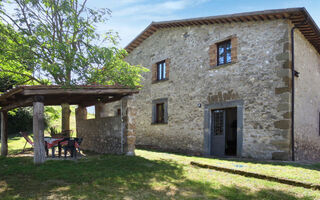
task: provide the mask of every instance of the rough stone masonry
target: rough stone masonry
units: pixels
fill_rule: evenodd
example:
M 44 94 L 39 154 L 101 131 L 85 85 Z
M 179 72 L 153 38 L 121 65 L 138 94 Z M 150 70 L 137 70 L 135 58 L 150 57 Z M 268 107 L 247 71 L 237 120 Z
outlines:
M 87 119 L 87 112 L 86 107 L 78 106 L 76 113 L 76 119 L 77 137 L 84 139 L 80 147 L 85 150 L 88 150 L 100 153 L 119 154 L 125 154 L 130 156 L 135 155 L 135 119 L 136 112 L 135 108 L 132 104 L 133 100 L 133 96 L 128 96 L 122 98 L 120 102 L 122 112 L 120 116 L 107 116 L 107 106 L 104 106 L 100 103 L 95 105 L 95 119 Z
M 143 75 L 143 89 L 135 97 L 134 105 L 136 109 L 136 143 L 143 146 L 156 147 L 164 150 L 204 155 L 206 142 L 205 131 L 205 106 L 215 104 L 237 101 L 243 101 L 243 117 L 241 156 L 249 158 L 291 160 L 291 63 L 290 32 L 292 25 L 289 20 L 283 19 L 256 21 L 195 26 L 164 28 L 158 30 L 152 35 L 146 39 L 129 54 L 126 59 L 130 64 L 146 66 L 151 71 Z M 296 121 L 296 143 L 297 159 L 320 159 L 319 144 L 320 144 L 319 125 L 320 98 L 319 94 L 320 76 L 320 56 L 313 46 L 296 30 L 297 45 L 296 49 L 297 69 L 303 73 L 297 82 L 297 109 L 295 117 Z M 232 52 L 232 56 L 237 58 L 229 64 L 218 66 L 213 62 L 210 47 L 220 42 L 233 37 L 233 48 L 237 50 Z M 164 98 L 168 99 L 167 105 L 168 119 L 166 124 L 152 124 L 152 101 Z M 152 77 L 154 64 L 163 60 L 170 60 L 170 75 L 168 80 L 155 82 Z

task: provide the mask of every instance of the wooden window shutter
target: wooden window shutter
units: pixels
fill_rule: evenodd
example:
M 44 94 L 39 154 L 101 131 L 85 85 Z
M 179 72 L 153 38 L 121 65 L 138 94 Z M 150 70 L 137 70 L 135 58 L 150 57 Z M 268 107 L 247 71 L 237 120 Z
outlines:
M 170 65 L 171 60 L 169 58 L 165 60 L 166 68 L 166 79 L 169 80 Z
M 217 64 L 217 44 L 212 44 L 211 46 L 210 44 L 209 51 L 209 56 L 210 62 L 210 66 L 216 66 Z
M 151 74 L 152 72 L 152 83 L 156 82 L 157 80 L 157 64 L 156 63 L 152 65 Z
M 238 42 L 237 37 L 233 37 L 232 39 L 231 37 L 231 61 L 232 63 L 237 62 L 237 54 L 238 54 L 237 50 L 238 46 Z

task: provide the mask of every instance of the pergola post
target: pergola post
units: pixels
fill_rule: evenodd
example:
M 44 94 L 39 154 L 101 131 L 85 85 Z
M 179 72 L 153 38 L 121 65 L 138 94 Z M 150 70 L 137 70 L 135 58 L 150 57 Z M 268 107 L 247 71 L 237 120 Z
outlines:
M 95 118 L 101 118 L 106 117 L 108 116 L 108 112 L 107 105 L 104 103 L 98 102 L 100 103 L 95 104 Z
M 133 105 L 133 96 L 128 96 L 121 99 L 121 109 L 122 125 L 122 129 L 123 151 L 126 155 L 133 156 L 135 155 L 135 144 L 136 138 L 135 129 L 135 125 L 136 109 Z
M 79 121 L 84 120 L 88 119 L 87 118 L 87 110 L 85 106 L 79 105 L 78 106 L 75 111 L 76 117 L 76 132 L 79 133 L 79 126 L 78 126 L 81 122 Z
M 86 120 L 87 118 L 87 110 L 85 106 L 79 105 L 78 106 L 75 111 L 76 115 L 76 120 Z
M 61 120 L 62 126 L 62 131 L 70 130 L 70 113 L 71 115 L 70 105 L 68 103 L 65 103 L 61 104 L 62 111 L 61 115 L 62 113 L 62 122 Z
M 34 102 L 33 103 L 33 124 L 34 144 L 34 162 L 35 164 L 39 164 L 44 163 L 46 158 L 45 157 L 46 154 L 45 150 L 44 135 L 44 108 L 43 97 L 36 97 Z
M 1 156 L 7 156 L 8 152 L 8 136 L 7 121 L 8 123 L 7 111 L 2 111 L 1 114 Z

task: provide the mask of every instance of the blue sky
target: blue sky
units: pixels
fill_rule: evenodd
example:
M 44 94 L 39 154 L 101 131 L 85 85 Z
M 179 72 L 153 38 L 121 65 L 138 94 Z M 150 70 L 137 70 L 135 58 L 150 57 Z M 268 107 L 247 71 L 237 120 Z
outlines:
M 319 26 L 320 24 L 320 0 L 239 0 L 88 0 L 88 6 L 94 8 L 108 8 L 112 10 L 112 15 L 109 21 L 98 27 L 99 31 L 104 32 L 110 30 L 118 32 L 121 39 L 120 44 L 121 47 L 125 47 L 136 36 L 153 21 L 159 21 L 180 19 L 228 14 L 243 12 L 256 11 L 270 9 L 275 9 L 297 7 L 305 7 Z

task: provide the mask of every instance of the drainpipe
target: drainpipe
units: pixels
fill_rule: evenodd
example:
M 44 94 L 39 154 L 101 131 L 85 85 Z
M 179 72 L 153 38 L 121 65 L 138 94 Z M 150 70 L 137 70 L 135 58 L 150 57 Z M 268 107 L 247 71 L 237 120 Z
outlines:
M 291 104 L 291 110 L 292 112 L 291 117 L 292 117 L 291 130 L 292 146 L 291 144 L 292 150 L 292 161 L 295 161 L 294 143 L 295 142 L 294 137 L 294 108 L 295 86 L 294 82 L 295 83 L 294 79 L 296 74 L 294 63 L 294 32 L 297 27 L 294 26 L 291 30 L 291 57 L 292 61 L 291 65 L 292 67 L 292 78 L 291 82 L 292 87 Z

